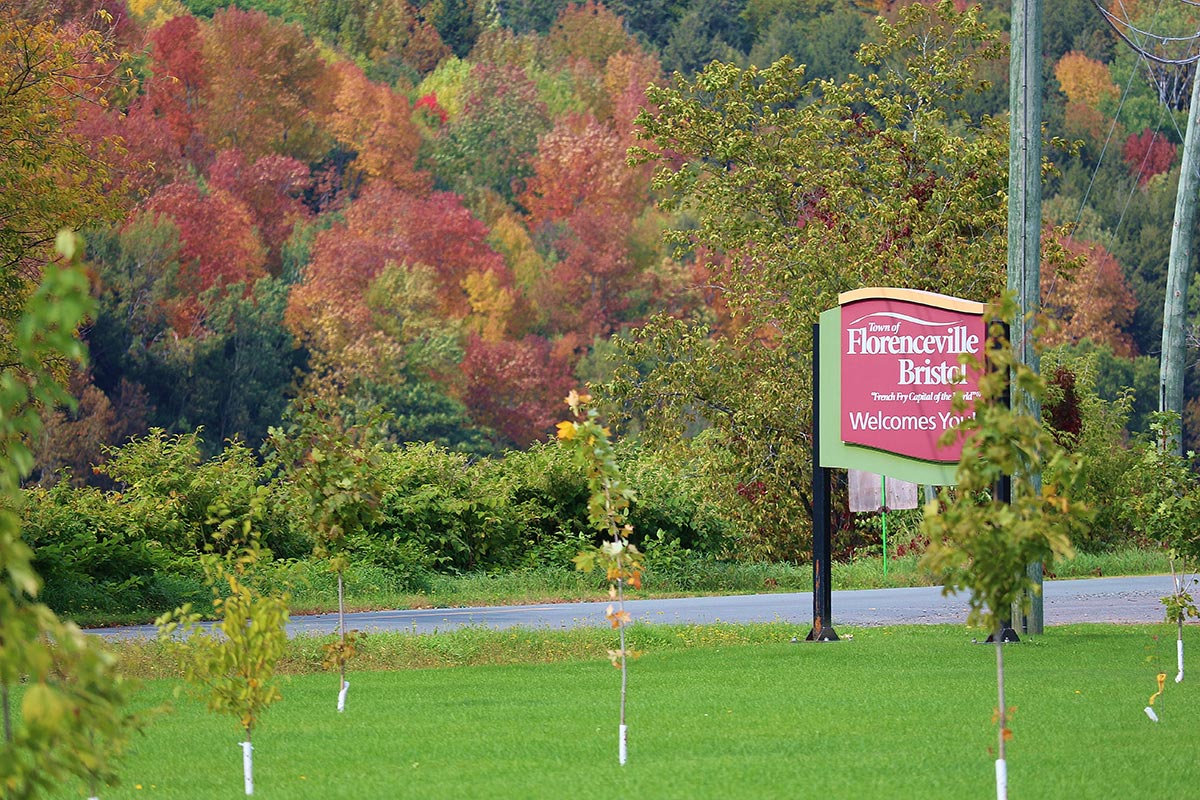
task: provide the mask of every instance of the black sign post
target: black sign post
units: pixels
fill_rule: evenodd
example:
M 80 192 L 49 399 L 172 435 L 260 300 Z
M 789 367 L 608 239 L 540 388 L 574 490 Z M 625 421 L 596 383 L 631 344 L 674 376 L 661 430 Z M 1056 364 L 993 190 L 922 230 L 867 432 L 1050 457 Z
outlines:
M 813 626 L 806 638 L 807 641 L 835 641 L 839 639 L 832 625 L 831 566 L 831 469 L 820 465 L 820 411 L 819 360 L 820 324 L 813 325 L 812 404 L 812 494 L 813 606 Z

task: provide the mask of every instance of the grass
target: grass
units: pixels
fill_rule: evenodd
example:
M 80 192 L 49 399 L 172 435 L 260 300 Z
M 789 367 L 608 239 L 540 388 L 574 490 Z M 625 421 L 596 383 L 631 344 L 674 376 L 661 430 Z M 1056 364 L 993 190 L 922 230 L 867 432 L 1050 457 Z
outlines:
M 430 576 L 424 592 L 389 592 L 386 576 L 371 568 L 352 570 L 348 586 L 348 603 L 358 609 L 489 606 L 513 604 L 604 600 L 607 596 L 607 584 L 601 575 L 589 575 L 562 568 L 543 568 L 502 572 Z M 646 589 L 639 597 L 654 597 L 812 591 L 812 568 L 809 564 L 725 562 L 691 556 L 660 568 L 651 561 L 644 582 Z M 868 556 L 831 565 L 834 590 L 933 585 L 933 578 L 918 568 L 918 555 L 890 558 L 886 577 L 881 556 Z M 1072 560 L 1055 566 L 1054 578 L 1158 574 L 1170 571 L 1164 552 L 1130 547 L 1104 554 L 1079 554 Z M 293 588 L 293 607 L 297 613 L 331 610 L 331 598 L 336 597 L 332 581 L 317 573 Z
M 347 608 L 355 611 L 416 608 L 442 608 L 607 600 L 607 584 L 602 573 L 584 574 L 565 567 L 544 567 L 491 573 L 427 574 L 421 591 L 409 591 L 386 569 L 353 562 L 346 576 Z M 690 555 L 666 563 L 650 561 L 640 598 L 812 591 L 812 569 L 810 564 L 730 562 Z M 325 613 L 336 609 L 336 582 L 323 561 L 276 562 L 269 573 L 269 583 L 277 588 L 290 588 L 292 614 Z M 834 590 L 932 585 L 932 578 L 917 567 L 918 555 L 908 555 L 890 558 L 885 576 L 881 556 L 868 555 L 831 565 Z M 1074 560 L 1055 566 L 1057 578 L 1157 574 L 1170 571 L 1165 553 L 1154 550 L 1127 548 L 1099 555 L 1079 554 Z M 149 623 L 168 607 L 127 615 L 75 613 L 76 621 L 85 626 Z
M 346 714 L 336 714 L 336 676 L 306 673 L 286 680 L 283 701 L 269 711 L 255 736 L 256 797 L 268 798 L 650 798 L 993 798 L 995 660 L 993 647 L 970 644 L 971 632 L 957 625 L 846 629 L 852 640 L 825 644 L 789 644 L 795 626 L 768 626 L 633 626 L 630 643 L 646 653 L 630 665 L 630 763 L 616 765 L 617 676 L 604 654 L 613 632 L 580 631 L 531 634 L 477 631 L 428 637 L 388 637 L 427 640 L 426 650 L 443 649 L 430 663 L 469 663 L 477 666 L 353 673 Z M 1008 700 L 1016 709 L 1008 751 L 1011 796 L 1026 798 L 1190 797 L 1200 779 L 1193 737 L 1200 701 L 1195 679 L 1168 685 L 1156 706 L 1162 722 L 1152 724 L 1142 712 L 1160 670 L 1173 673 L 1175 649 L 1169 626 L 1061 626 L 1006 648 Z M 155 716 L 125 761 L 122 787 L 103 791 L 103 798 L 226 798 L 241 795 L 240 734 L 234 721 L 207 714 L 198 700 L 174 696 L 176 681 L 148 681 L 138 699 L 142 709 L 173 702 L 175 711 Z M 81 787 L 67 786 L 57 797 L 82 797 Z

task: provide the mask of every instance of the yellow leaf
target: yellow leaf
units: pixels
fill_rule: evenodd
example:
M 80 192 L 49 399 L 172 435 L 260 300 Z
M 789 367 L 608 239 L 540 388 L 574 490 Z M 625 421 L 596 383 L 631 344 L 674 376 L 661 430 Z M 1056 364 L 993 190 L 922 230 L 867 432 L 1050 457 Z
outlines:
M 564 421 L 557 424 L 557 439 L 564 441 L 569 441 L 575 438 L 576 432 L 575 424 L 569 421 Z
M 21 712 L 24 719 L 28 724 L 44 727 L 55 727 L 67 712 L 68 705 L 62 695 L 44 683 L 34 683 L 26 692 L 21 705 Z

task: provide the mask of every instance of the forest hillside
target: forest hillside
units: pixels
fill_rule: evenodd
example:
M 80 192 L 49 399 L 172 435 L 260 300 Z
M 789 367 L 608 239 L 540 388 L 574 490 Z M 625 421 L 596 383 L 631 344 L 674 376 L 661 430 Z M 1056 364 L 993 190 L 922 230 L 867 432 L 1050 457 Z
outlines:
M 476 457 L 524 448 L 551 435 L 568 389 L 609 379 L 628 338 L 656 315 L 731 331 L 738 326 L 712 270 L 724 255 L 697 243 L 666 244 L 664 233 L 697 227 L 696 210 L 664 203 L 653 160 L 630 162 L 649 88 L 692 79 L 711 61 L 764 70 L 786 56 L 813 82 L 872 73 L 855 55 L 910 4 L 893 0 L 629 0 L 574 3 L 549 0 L 36 0 L 0 10 L 0 256 L 8 303 L 22 295 L 62 225 L 84 230 L 98 312 L 83 333 L 91 353 L 89 369 L 69 376 L 78 407 L 48 411 L 35 480 L 105 481 L 90 468 L 106 459 L 106 449 L 153 429 L 199 435 L 209 455 L 236 438 L 255 450 L 290 407 L 310 396 L 335 396 L 347 417 L 385 411 L 386 436 L 397 442 L 429 442 Z M 1046 3 L 1043 59 L 1046 133 L 1064 144 L 1047 147 L 1046 234 L 1077 260 L 1042 269 L 1048 311 L 1061 322 L 1049 344 L 1095 354 L 1097 391 L 1108 399 L 1135 388 L 1134 428 L 1154 403 L 1167 255 L 1192 68 L 1137 60 L 1088 0 Z M 953 105 L 972 124 L 1007 115 L 1007 57 L 985 58 L 976 77 L 986 82 Z M 1145 27 L 1188 29 L 1192 12 L 1125 0 L 1120 12 Z M 953 3 L 1006 37 L 1008 2 Z M 1200 384 L 1188 370 L 1189 430 L 1198 430 Z

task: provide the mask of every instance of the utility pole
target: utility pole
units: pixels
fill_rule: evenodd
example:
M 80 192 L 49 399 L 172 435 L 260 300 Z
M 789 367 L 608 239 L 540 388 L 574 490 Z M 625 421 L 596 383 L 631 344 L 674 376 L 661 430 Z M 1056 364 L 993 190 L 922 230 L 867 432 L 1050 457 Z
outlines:
M 1039 360 L 1031 338 L 1032 316 L 1040 309 L 1040 248 L 1042 192 L 1041 188 L 1042 58 L 1042 0 L 1013 0 L 1010 45 L 1010 129 L 1007 287 L 1016 297 L 1019 307 L 1018 317 L 1010 322 L 1010 337 L 1017 362 L 1039 370 Z M 1029 597 L 1029 614 L 1022 621 L 1023 633 L 1041 634 L 1044 626 L 1044 608 L 1042 598 L 1043 565 L 1039 562 L 1028 566 L 1028 573 L 1038 589 Z M 1036 399 L 1019 392 L 1012 392 L 1012 402 L 1019 404 L 1031 415 L 1040 416 L 1040 404 Z M 1041 474 L 1016 476 L 1028 482 L 1035 491 L 1040 488 Z
M 1196 219 L 1198 180 L 1200 176 L 1200 145 L 1197 141 L 1197 119 L 1200 114 L 1200 65 L 1193 64 L 1194 75 L 1176 199 L 1168 265 L 1167 284 L 1165 293 L 1160 371 L 1160 411 L 1175 412 L 1182 423 L 1184 387 L 1185 332 L 1187 294 L 1193 256 L 1193 235 Z M 1183 447 L 1181 434 L 1168 447 L 1173 445 L 1176 455 L 1182 455 Z

